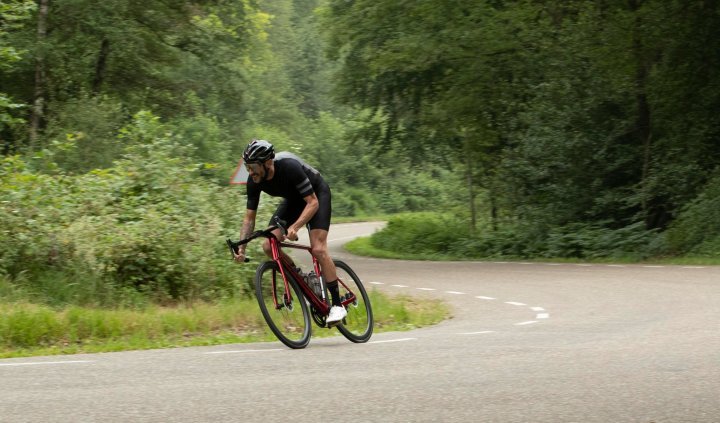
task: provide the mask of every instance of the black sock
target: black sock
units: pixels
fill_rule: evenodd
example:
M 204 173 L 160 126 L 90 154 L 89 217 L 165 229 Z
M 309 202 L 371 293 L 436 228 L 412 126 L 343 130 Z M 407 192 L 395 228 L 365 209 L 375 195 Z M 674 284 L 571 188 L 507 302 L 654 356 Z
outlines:
M 335 281 L 329 282 L 327 283 L 327 287 L 330 292 L 333 307 L 334 306 L 340 306 L 342 305 L 339 292 L 338 282 L 336 279 Z

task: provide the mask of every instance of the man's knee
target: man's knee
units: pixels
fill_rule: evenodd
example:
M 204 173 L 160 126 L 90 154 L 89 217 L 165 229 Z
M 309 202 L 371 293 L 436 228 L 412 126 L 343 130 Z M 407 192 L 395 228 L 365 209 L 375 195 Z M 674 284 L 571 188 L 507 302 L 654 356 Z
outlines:
M 327 256 L 328 252 L 327 247 L 324 243 L 320 245 L 313 245 L 311 251 L 312 255 L 319 260 Z
M 266 240 L 263 241 L 262 246 L 263 250 L 267 256 L 272 256 L 272 248 L 270 244 L 270 241 L 266 239 Z

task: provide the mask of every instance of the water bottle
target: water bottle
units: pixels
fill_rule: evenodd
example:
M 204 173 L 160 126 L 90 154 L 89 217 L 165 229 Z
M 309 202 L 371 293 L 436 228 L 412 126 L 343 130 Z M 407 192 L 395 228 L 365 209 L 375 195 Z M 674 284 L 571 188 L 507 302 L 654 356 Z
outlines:
M 321 283 L 319 278 L 314 271 L 315 270 L 311 270 L 308 274 L 307 277 L 308 285 L 312 288 L 314 292 L 318 297 L 322 298 L 322 296 Z

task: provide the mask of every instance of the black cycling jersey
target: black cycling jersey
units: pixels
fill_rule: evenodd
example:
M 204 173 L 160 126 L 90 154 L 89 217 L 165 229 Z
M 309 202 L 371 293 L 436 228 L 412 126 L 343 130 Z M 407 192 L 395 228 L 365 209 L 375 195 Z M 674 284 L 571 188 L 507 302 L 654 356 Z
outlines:
M 251 210 L 258 210 L 261 191 L 273 196 L 285 198 L 278 208 L 275 215 L 291 223 L 297 220 L 305 206 L 304 197 L 315 193 L 319 201 L 319 209 L 315 216 L 310 220 L 309 225 L 312 229 L 323 229 L 328 230 L 330 222 L 331 208 L 331 196 L 329 187 L 318 171 L 293 154 L 286 152 L 279 152 L 274 159 L 274 166 L 275 172 L 272 179 L 256 183 L 248 176 L 247 189 L 247 208 Z
M 287 152 L 281 152 L 276 154 L 274 161 L 275 172 L 273 178 L 256 184 L 252 179 L 248 176 L 247 189 L 247 208 L 251 210 L 257 210 L 261 191 L 273 196 L 284 198 L 291 202 L 302 201 L 307 196 L 321 188 L 326 184 L 318 171 L 304 162 L 299 157 Z

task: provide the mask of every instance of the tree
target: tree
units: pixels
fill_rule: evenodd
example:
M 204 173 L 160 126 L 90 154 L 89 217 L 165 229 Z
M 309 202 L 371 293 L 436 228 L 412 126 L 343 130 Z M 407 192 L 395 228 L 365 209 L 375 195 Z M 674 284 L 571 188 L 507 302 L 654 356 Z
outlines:
M 74 127 L 75 121 L 61 123 L 56 120 L 66 105 L 81 99 L 97 98 L 96 102 L 121 102 L 126 109 L 125 120 L 129 117 L 127 111 L 150 109 L 167 118 L 172 118 L 210 112 L 224 119 L 240 120 L 245 110 L 240 105 L 245 87 L 245 70 L 252 38 L 261 37 L 267 18 L 248 1 L 238 0 L 229 2 L 165 0 L 144 1 L 141 6 L 136 0 L 112 0 L 101 2 L 85 0 L 43 0 L 35 21 L 36 33 L 26 30 L 13 35 L 19 44 L 26 45 L 37 60 L 33 63 L 24 62 L 14 71 L 11 96 L 36 105 L 27 122 L 32 138 L 38 138 L 38 149 L 48 142 L 42 131 L 50 122 L 56 130 L 61 125 L 66 132 L 87 131 L 87 128 Z M 197 99 L 201 99 L 202 107 L 198 107 Z M 0 76 L 7 81 L 9 74 Z
M 7 39 L 11 32 L 20 30 L 28 20 L 36 5 L 34 1 L 30 0 L 17 0 L 0 3 L 0 71 L 5 72 L 11 71 L 15 63 L 20 61 L 24 52 L 11 44 Z M 18 123 L 19 119 L 13 116 L 12 111 L 20 109 L 24 106 L 22 103 L 16 103 L 11 97 L 0 89 L 0 134 L 3 134 L 10 126 Z M 3 153 L 10 151 L 10 145 L 5 140 L 5 136 L 1 135 L 3 143 Z
M 463 2 L 448 0 L 434 2 L 330 1 L 324 11 L 332 56 L 342 64 L 339 74 L 339 98 L 348 104 L 370 109 L 377 125 L 366 125 L 376 142 L 397 139 L 410 152 L 442 151 L 463 164 L 471 198 L 476 185 L 489 192 L 491 214 L 521 221 L 539 233 L 574 223 L 598 225 L 615 231 L 642 223 L 647 230 L 664 229 L 684 203 L 693 198 L 718 166 L 718 117 L 711 112 L 718 107 L 718 3 L 644 0 L 501 1 Z

